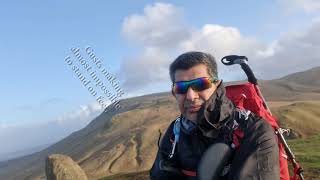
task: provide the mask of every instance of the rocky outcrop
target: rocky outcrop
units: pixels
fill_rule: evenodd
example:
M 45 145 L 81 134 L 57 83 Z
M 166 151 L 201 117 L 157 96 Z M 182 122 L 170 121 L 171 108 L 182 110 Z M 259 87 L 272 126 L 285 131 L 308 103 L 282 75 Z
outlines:
M 48 156 L 46 160 L 45 168 L 46 176 L 47 180 L 87 180 L 87 177 L 85 173 L 79 165 L 75 162 L 68 156 L 59 154 L 53 154 L 49 156 Z

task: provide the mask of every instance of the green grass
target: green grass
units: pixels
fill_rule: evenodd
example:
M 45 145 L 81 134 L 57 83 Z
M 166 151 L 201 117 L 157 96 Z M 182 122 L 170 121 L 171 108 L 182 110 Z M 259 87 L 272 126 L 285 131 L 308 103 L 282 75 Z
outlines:
M 305 139 L 299 139 L 289 140 L 288 143 L 289 145 L 296 157 L 296 159 L 304 169 L 305 170 L 304 174 L 307 179 L 320 179 L 320 135 L 316 135 Z

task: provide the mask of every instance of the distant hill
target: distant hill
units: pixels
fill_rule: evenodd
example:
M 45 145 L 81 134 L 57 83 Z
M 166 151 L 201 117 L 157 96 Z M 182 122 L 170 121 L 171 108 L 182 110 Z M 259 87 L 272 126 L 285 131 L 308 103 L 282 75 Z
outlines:
M 319 88 L 320 86 L 320 77 L 319 79 L 320 73 L 320 67 L 315 67 L 307 71 L 299 72 L 285 76 L 285 77 L 279 79 L 279 80 L 293 82 L 297 84 L 305 85 L 308 87 L 315 87 Z
M 160 93 L 127 99 L 120 102 L 122 110 L 113 110 L 102 114 L 93 120 L 88 126 L 81 130 L 73 133 L 61 141 L 40 152 L 24 157 L 3 162 L 0 162 L 0 179 L 44 179 L 44 161 L 47 155 L 56 153 L 68 155 L 80 165 L 86 172 L 89 178 L 94 179 L 123 171 L 129 171 L 134 172 L 140 169 L 148 169 L 153 160 L 156 149 L 156 144 L 158 137 L 158 128 L 164 131 L 168 123 L 178 115 L 178 110 L 173 98 L 169 93 Z
M 103 113 L 94 119 L 88 126 L 74 133 L 46 149 L 37 153 L 8 161 L 0 162 L 0 179 L 45 179 L 44 172 L 44 165 L 46 156 L 57 153 L 68 155 L 82 167 L 90 179 L 97 179 L 102 177 L 119 173 L 131 173 L 148 170 L 154 160 L 157 148 L 158 132 L 159 129 L 164 132 L 169 123 L 179 115 L 178 108 L 174 98 L 170 93 L 166 92 L 125 99 L 120 102 L 122 109 L 118 110 L 114 109 L 108 112 Z M 319 81 L 320 68 L 315 68 L 308 71 L 293 74 L 279 79 L 267 81 L 261 81 L 261 87 L 264 94 L 269 101 L 274 113 L 279 115 L 282 124 L 295 129 L 299 129 L 298 133 L 303 137 L 307 137 L 320 132 L 320 123 L 318 119 L 319 115 L 318 109 L 320 108 L 320 90 L 318 85 L 316 85 Z
M 31 148 L 26 149 L 22 150 L 9 153 L 6 153 L 0 154 L 0 162 L 3 161 L 11 159 L 18 157 L 21 157 L 27 154 L 31 154 L 37 152 L 38 152 L 48 147 L 49 147 L 50 144 L 44 144 L 46 145 L 42 145 Z
M 258 82 L 266 99 L 270 101 L 295 101 L 316 100 L 320 100 L 320 67 L 316 67 L 307 71 L 295 73 L 284 77 L 279 79 L 264 81 Z

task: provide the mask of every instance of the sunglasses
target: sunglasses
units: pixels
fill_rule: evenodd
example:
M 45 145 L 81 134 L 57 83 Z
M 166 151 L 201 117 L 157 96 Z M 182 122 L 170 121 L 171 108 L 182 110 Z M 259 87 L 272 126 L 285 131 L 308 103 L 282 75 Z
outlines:
M 199 92 L 212 87 L 212 83 L 216 84 L 219 80 L 217 78 L 201 77 L 202 78 L 193 79 L 195 80 L 183 81 L 175 82 L 173 85 L 173 92 L 176 94 L 183 94 L 187 93 L 187 92 L 190 86 L 194 91 L 195 91 Z

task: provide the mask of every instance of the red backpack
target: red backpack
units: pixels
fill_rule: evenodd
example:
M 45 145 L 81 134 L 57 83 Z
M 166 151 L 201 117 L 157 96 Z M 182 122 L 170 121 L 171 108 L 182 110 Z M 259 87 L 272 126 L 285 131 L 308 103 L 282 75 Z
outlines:
M 257 94 L 256 90 L 253 84 L 249 83 L 244 84 L 236 85 L 231 85 L 226 87 L 226 96 L 238 107 L 246 109 L 261 117 L 267 121 L 275 130 L 279 128 L 278 124 L 277 119 L 270 114 L 265 108 L 261 99 Z M 289 173 L 288 168 L 287 157 L 282 144 L 278 140 L 279 150 L 280 172 L 280 179 L 283 180 L 289 180 Z
M 242 68 L 245 72 L 248 77 L 248 82 L 243 84 L 226 86 L 226 95 L 237 107 L 246 109 L 261 117 L 265 120 L 274 128 L 275 132 L 278 136 L 279 153 L 280 169 L 280 180 L 297 180 L 298 175 L 302 180 L 304 179 L 302 173 L 303 171 L 301 167 L 296 161 L 294 156 L 292 152 L 288 146 L 283 136 L 283 129 L 279 128 L 278 120 L 272 115 L 259 89 L 257 84 L 257 80 L 254 75 L 247 63 L 248 59 L 244 56 L 230 55 L 232 56 L 227 56 L 222 59 L 222 63 L 226 65 L 240 64 Z M 293 172 L 293 176 L 290 178 L 288 166 L 288 161 L 291 162 L 294 168 Z M 236 138 L 234 141 L 238 141 Z

